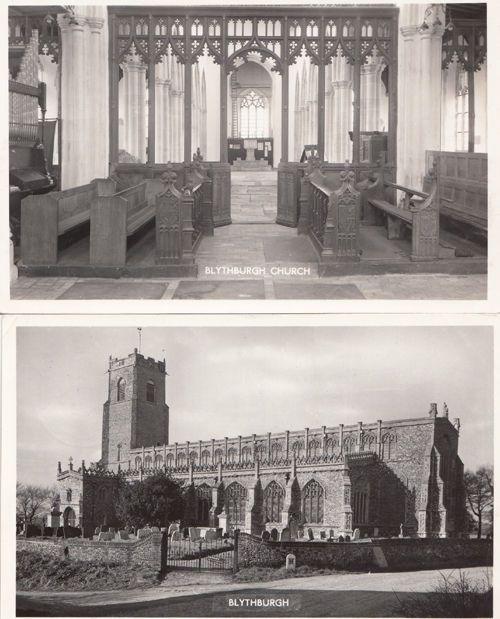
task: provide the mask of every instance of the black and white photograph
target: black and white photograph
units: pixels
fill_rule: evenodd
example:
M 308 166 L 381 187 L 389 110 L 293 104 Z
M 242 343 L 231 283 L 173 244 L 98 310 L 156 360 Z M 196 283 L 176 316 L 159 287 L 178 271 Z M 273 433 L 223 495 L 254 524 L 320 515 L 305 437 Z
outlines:
M 2 230 L 2 244 L 10 243 L 10 301 L 55 300 L 381 300 L 487 300 L 488 234 L 487 3 L 260 3 L 240 2 L 131 3 L 56 5 L 10 3 L 8 10 L 10 236 Z
M 288 325 L 186 325 L 122 326 L 111 320 L 105 326 L 17 325 L 16 334 L 17 406 L 16 474 L 16 492 L 17 616 L 310 617 L 493 617 L 493 326 L 482 324 Z M 10 522 L 14 520 L 14 501 L 8 504 Z

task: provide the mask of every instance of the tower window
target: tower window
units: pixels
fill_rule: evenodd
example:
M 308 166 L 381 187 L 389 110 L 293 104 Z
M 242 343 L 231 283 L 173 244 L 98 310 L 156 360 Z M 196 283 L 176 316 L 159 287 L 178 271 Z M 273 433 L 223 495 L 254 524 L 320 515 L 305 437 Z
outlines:
M 123 378 L 119 378 L 117 385 L 117 401 L 123 401 L 125 398 L 125 382 Z
M 69 502 L 69 504 L 72 500 L 72 491 L 71 489 L 67 489 L 66 496 L 67 494 L 67 502 Z
M 156 390 L 154 382 L 150 381 L 148 381 L 146 385 L 146 401 L 151 403 L 155 403 L 156 399 Z

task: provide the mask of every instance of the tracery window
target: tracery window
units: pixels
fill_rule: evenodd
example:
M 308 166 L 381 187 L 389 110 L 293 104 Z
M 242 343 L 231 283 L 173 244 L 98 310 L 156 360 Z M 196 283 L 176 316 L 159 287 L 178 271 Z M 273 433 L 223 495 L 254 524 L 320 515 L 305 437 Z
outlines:
M 228 451 L 228 453 L 227 458 L 228 462 L 232 463 L 236 462 L 237 458 L 237 453 L 236 449 L 232 448 L 231 447 Z
M 159 468 L 162 466 L 163 462 L 163 457 L 160 455 L 156 455 L 155 458 L 155 468 Z
M 210 487 L 206 484 L 201 484 L 196 490 L 197 500 L 198 520 L 200 525 L 207 525 L 209 521 L 209 515 L 210 509 L 212 505 L 212 491 Z
M 316 440 L 312 440 L 309 444 L 309 456 L 312 457 L 316 457 L 320 455 L 320 443 Z
M 138 470 L 141 468 L 142 462 L 141 457 L 137 456 L 135 459 L 135 469 Z
M 274 462 L 279 459 L 279 458 L 281 454 L 281 445 L 278 443 L 273 443 L 271 446 L 271 458 L 273 462 Z
M 223 453 L 222 449 L 216 449 L 214 453 L 214 460 L 216 464 L 217 464 L 223 461 Z
M 189 458 L 190 462 L 194 464 L 194 465 L 197 464 L 198 458 L 198 453 L 195 451 L 191 451 L 189 455 Z
M 182 467 L 185 466 L 186 462 L 186 455 L 183 453 L 179 453 L 177 459 L 177 465 L 178 467 Z
M 317 523 L 319 524 L 323 522 L 324 504 L 324 492 L 322 486 L 315 480 L 310 480 L 305 486 L 303 490 L 303 515 L 307 523 Z
M 300 441 L 295 441 L 292 445 L 292 451 L 296 458 L 298 458 L 302 457 L 304 450 L 304 444 Z
M 284 489 L 277 482 L 273 480 L 267 486 L 264 493 L 264 514 L 266 522 L 281 522 L 281 515 L 285 493 Z
M 251 462 L 252 460 L 252 452 L 250 447 L 246 446 L 242 448 L 242 462 Z
M 256 93 L 253 90 L 243 97 L 240 106 L 240 136 L 243 138 L 252 138 L 265 137 L 264 133 L 265 123 L 265 102 L 264 97 Z
M 201 454 L 201 464 L 205 466 L 209 464 L 210 456 L 210 452 L 207 450 L 203 450 Z
M 152 460 L 151 456 L 146 456 L 145 459 L 145 468 L 147 469 L 151 468 L 152 464 Z
M 72 490 L 70 489 L 68 489 L 66 495 L 67 493 L 67 502 L 71 502 L 72 500 Z
M 173 454 L 169 453 L 166 457 L 166 464 L 167 468 L 172 468 L 174 464 L 174 458 Z
M 117 401 L 123 401 L 125 398 L 125 382 L 123 378 L 120 378 L 117 383 L 117 395 L 116 397 Z
M 243 525 L 245 521 L 245 512 L 247 492 L 244 486 L 237 482 L 233 482 L 227 487 L 225 495 L 226 510 L 228 515 L 229 523 L 231 527 Z

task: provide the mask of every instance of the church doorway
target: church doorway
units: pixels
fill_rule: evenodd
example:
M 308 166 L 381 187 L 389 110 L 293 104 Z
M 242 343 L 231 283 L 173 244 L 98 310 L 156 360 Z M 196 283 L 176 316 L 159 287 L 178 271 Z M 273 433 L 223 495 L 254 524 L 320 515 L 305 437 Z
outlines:
M 69 526 L 74 527 L 76 526 L 76 516 L 75 512 L 72 508 L 68 506 L 64 511 L 63 516 L 63 522 L 65 527 Z

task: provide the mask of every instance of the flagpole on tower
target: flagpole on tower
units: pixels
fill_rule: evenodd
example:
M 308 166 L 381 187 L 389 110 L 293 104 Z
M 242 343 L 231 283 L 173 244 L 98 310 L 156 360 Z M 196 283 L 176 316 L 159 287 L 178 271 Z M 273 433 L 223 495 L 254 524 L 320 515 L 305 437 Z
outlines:
M 139 353 L 141 353 L 142 335 L 142 328 L 138 328 L 139 344 Z

